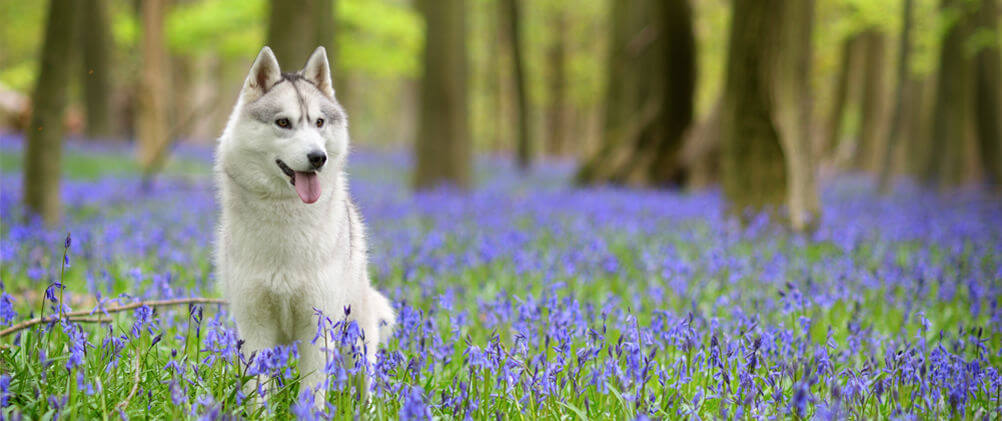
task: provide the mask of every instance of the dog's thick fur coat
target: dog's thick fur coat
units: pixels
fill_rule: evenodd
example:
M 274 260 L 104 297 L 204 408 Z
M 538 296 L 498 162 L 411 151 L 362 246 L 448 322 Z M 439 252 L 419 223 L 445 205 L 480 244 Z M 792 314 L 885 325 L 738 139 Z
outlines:
M 324 378 L 325 357 L 322 340 L 312 345 L 318 326 L 315 308 L 337 321 L 350 306 L 350 316 L 364 332 L 367 362 L 372 363 L 377 346 L 386 340 L 396 317 L 388 300 L 369 285 L 364 227 L 360 215 L 348 195 L 344 168 L 348 146 L 347 117 L 334 96 L 325 48 L 317 48 L 299 73 L 282 73 L 273 52 L 265 46 L 255 60 L 217 147 L 215 169 L 221 213 L 215 256 L 217 276 L 237 327 L 245 356 L 276 345 L 298 343 L 299 365 L 306 387 L 316 387 Z

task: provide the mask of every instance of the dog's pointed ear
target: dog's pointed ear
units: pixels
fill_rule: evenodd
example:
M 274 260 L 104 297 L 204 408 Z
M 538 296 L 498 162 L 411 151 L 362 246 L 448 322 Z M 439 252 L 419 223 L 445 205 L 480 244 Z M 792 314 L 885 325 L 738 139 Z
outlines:
M 266 45 L 262 49 L 251 67 L 250 71 L 245 81 L 244 88 L 245 93 L 252 93 L 256 96 L 262 95 L 268 91 L 274 85 L 281 80 L 281 72 L 278 61 L 270 48 Z
M 319 46 L 312 54 L 301 72 L 304 78 L 312 83 L 323 93 L 329 97 L 333 98 L 334 92 L 332 85 L 331 71 L 324 46 Z

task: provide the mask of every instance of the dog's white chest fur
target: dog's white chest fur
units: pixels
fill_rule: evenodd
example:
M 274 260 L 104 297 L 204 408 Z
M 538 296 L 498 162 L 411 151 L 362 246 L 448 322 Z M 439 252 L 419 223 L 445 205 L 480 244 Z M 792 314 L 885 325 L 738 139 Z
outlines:
M 345 308 L 350 308 L 350 316 L 364 332 L 366 359 L 371 362 L 379 344 L 385 341 L 395 320 L 389 301 L 369 285 L 364 226 L 346 191 L 346 176 L 342 171 L 347 153 L 347 122 L 343 111 L 333 98 L 326 53 L 319 47 L 302 71 L 294 74 L 281 74 L 272 52 L 265 47 L 252 67 L 240 97 L 217 148 L 215 174 L 222 209 L 215 253 L 217 276 L 244 344 L 242 351 L 247 355 L 281 344 L 298 343 L 300 358 L 299 368 L 309 388 L 322 381 L 326 351 L 311 343 L 317 334 L 317 309 L 335 321 L 343 318 Z

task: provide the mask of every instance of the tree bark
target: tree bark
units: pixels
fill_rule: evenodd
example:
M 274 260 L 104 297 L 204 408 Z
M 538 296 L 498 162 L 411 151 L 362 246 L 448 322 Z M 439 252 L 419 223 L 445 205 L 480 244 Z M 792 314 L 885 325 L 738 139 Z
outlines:
M 845 111 L 845 107 L 849 97 L 850 85 L 853 80 L 856 67 L 858 45 L 861 41 L 858 35 L 852 35 L 842 41 L 840 63 L 833 94 L 833 103 L 828 121 L 828 131 L 819 148 L 822 156 L 832 157 L 841 140 L 842 121 Z
M 468 68 L 466 37 L 466 0 L 420 0 L 418 4 L 426 23 L 426 38 L 424 50 L 424 72 L 421 88 L 421 114 L 415 151 L 417 155 L 414 182 L 415 189 L 433 188 L 446 182 L 465 189 L 471 185 L 471 153 L 468 120 L 467 86 Z
M 964 53 L 963 46 L 966 35 L 965 19 L 961 11 L 962 1 L 954 0 L 943 0 L 941 4 L 941 17 L 950 20 L 942 38 L 936 89 L 936 100 L 932 117 L 933 122 L 931 148 L 927 161 L 924 179 L 926 183 L 941 186 L 958 183 L 960 179 L 961 166 L 960 162 L 965 133 L 965 115 L 967 111 L 968 99 L 965 78 L 969 65 Z
M 553 156 L 563 155 L 566 151 L 567 135 L 567 119 L 568 115 L 567 104 L 567 85 L 566 81 L 567 75 L 566 65 L 567 61 L 567 38 L 566 33 L 568 29 L 566 11 L 558 10 L 552 18 L 551 24 L 553 40 L 547 51 L 549 86 L 549 104 L 547 112 L 548 131 L 546 154 Z
M 860 130 L 856 146 L 853 150 L 853 163 L 856 168 L 869 171 L 876 171 L 880 162 L 880 153 L 884 150 L 881 146 L 885 140 L 883 134 L 884 110 L 884 65 L 885 35 L 874 27 L 864 32 L 863 36 L 864 42 L 863 91 L 861 98 L 861 109 Z
M 141 81 L 137 100 L 138 104 L 137 117 L 138 159 L 143 175 L 144 186 L 148 188 L 155 174 L 160 171 L 166 160 L 167 151 L 170 141 L 169 135 L 167 103 L 169 74 L 164 29 L 164 21 L 166 10 L 165 0 L 142 0 L 142 33 L 141 37 L 142 53 Z
M 50 0 L 44 40 L 40 56 L 40 70 L 32 98 L 31 124 L 27 128 L 23 187 L 25 204 L 31 213 L 40 216 L 49 227 L 55 225 L 60 220 L 60 183 L 63 127 L 62 120 L 67 100 L 67 88 L 70 78 L 72 66 L 67 61 L 73 58 L 72 44 L 77 21 L 76 11 L 77 2 L 73 0 Z
M 333 0 L 270 0 L 269 19 L 267 33 L 267 42 L 275 54 L 283 71 L 296 71 L 302 67 L 311 53 L 319 46 L 325 46 L 328 53 L 328 61 L 334 67 L 333 55 L 336 47 L 334 41 L 335 21 Z M 332 71 L 332 76 L 337 73 Z
M 80 10 L 82 22 L 78 29 L 82 43 L 82 77 L 86 119 L 85 133 L 88 138 L 106 138 L 112 135 L 112 128 L 110 116 L 111 82 L 111 53 L 112 49 L 108 14 L 105 0 L 83 0 L 80 5 L 83 10 Z
M 980 154 L 985 173 L 985 181 L 991 186 L 997 188 L 1002 186 L 1002 135 L 1000 99 L 1002 88 L 999 77 L 1001 72 L 998 21 L 998 7 L 995 0 L 981 0 L 978 13 L 977 32 L 994 35 L 987 39 L 993 40 L 980 48 L 974 60 L 975 106 L 975 114 L 976 130 Z
M 724 101 L 722 112 L 722 178 L 723 190 L 733 213 L 746 217 L 745 211 L 776 211 L 786 200 L 787 177 L 783 151 L 774 118 L 776 106 L 773 97 L 775 80 L 773 75 L 779 55 L 784 27 L 792 22 L 775 19 L 775 11 L 784 9 L 788 0 L 734 0 L 729 40 Z
M 894 98 L 894 106 L 890 129 L 883 153 L 878 182 L 879 190 L 883 195 L 891 191 L 891 178 L 894 152 L 899 140 L 904 123 L 904 108 L 905 90 L 908 85 L 906 81 L 910 80 L 909 65 L 911 45 L 911 35 L 913 20 L 914 0 L 904 0 L 902 11 L 902 25 L 899 39 Z
M 512 53 L 512 69 L 514 77 L 516 102 L 516 110 L 518 117 L 518 132 L 516 161 L 520 170 L 525 171 L 531 167 L 533 142 L 531 137 L 530 118 L 526 77 L 522 42 L 520 5 L 518 0 L 502 0 L 506 7 L 507 33 Z
M 606 97 L 605 116 L 601 148 L 579 170 L 576 177 L 579 183 L 621 183 L 639 186 L 661 186 L 681 183 L 684 178 L 680 157 L 685 131 L 692 122 L 695 79 L 695 45 L 690 7 L 687 0 L 655 1 L 651 0 L 613 1 L 612 43 L 610 47 L 609 72 Z
M 774 84 L 776 104 L 774 121 L 779 132 L 788 177 L 787 204 L 791 226 L 795 231 L 802 232 L 814 229 L 819 221 L 821 211 L 816 177 L 817 169 L 810 135 L 811 131 L 812 97 L 809 82 L 811 71 L 813 21 L 814 17 L 814 0 L 795 0 L 784 3 L 780 20 L 784 20 L 780 42 L 778 66 L 774 71 Z

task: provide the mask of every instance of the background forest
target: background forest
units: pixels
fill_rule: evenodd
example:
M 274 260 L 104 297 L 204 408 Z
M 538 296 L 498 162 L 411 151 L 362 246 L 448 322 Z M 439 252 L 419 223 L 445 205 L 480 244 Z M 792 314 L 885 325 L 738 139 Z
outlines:
M 0 0 L 0 351 L 0 415 L 95 417 L 158 410 L 175 417 L 219 416 L 426 418 L 430 417 L 623 418 L 965 418 L 1002 418 L 1002 83 L 1002 5 L 992 0 Z M 265 364 L 242 360 L 235 332 L 215 289 L 210 254 L 217 209 L 210 175 L 214 147 L 255 56 L 264 44 L 272 48 L 285 71 L 299 69 L 318 44 L 327 47 L 337 97 L 350 117 L 352 190 L 370 227 L 373 283 L 393 301 L 401 325 L 373 368 L 372 401 L 359 401 L 345 371 L 331 367 L 326 404 L 299 389 L 294 348 L 276 348 Z M 259 392 L 266 405 L 251 405 L 241 388 L 252 374 L 269 375 L 279 387 Z

